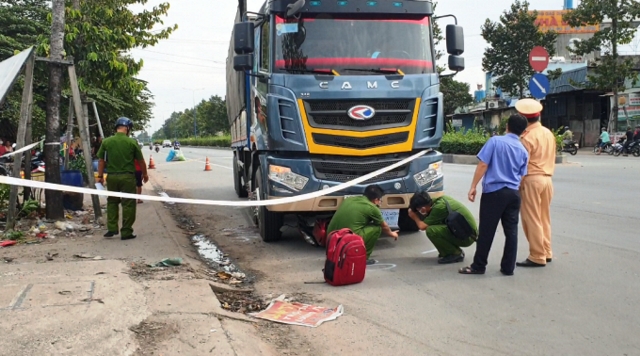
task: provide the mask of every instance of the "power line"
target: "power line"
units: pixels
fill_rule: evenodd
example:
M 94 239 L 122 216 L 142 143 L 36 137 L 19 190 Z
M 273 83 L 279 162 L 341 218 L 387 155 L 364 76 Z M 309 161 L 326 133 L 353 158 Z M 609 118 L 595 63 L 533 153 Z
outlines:
M 224 69 L 222 68 L 216 68 L 220 70 L 218 71 L 210 71 L 212 72 L 205 70 L 188 70 L 171 68 L 169 69 L 149 69 L 143 68 L 143 71 L 148 72 L 158 72 L 171 73 L 175 72 L 182 73 L 195 73 L 204 74 L 219 75 L 223 75 L 224 73 Z
M 163 39 L 162 41 L 176 42 L 180 42 L 189 43 L 187 42 L 196 43 L 200 43 L 219 44 L 227 44 L 230 42 L 228 41 L 214 41 L 210 40 L 190 39 L 180 39 L 170 38 L 168 39 Z
M 148 52 L 158 54 L 182 58 L 199 60 L 206 61 L 219 64 L 225 64 L 225 63 L 218 61 L 214 61 L 210 59 L 200 58 L 196 57 L 184 56 L 175 54 L 160 52 L 153 51 L 144 49 L 140 49 L 140 51 Z
M 225 69 L 221 67 L 218 67 L 208 66 L 197 64 L 193 64 L 175 61 L 168 60 L 162 59 L 158 59 L 154 58 L 149 60 L 151 61 L 149 62 L 157 61 L 164 62 L 175 63 L 183 65 L 201 67 L 205 68 L 220 69 Z

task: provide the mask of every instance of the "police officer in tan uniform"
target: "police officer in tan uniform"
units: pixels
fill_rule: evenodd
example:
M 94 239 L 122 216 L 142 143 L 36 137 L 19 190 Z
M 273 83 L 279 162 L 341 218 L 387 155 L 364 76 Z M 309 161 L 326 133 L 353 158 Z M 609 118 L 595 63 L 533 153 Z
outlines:
M 530 253 L 527 259 L 516 264 L 520 267 L 543 267 L 552 260 L 550 206 L 554 192 L 552 178 L 555 169 L 556 149 L 556 140 L 554 135 L 548 128 L 541 126 L 540 115 L 543 107 L 537 100 L 527 98 L 519 100 L 516 104 L 516 110 L 527 118 L 528 126 L 521 138 L 522 143 L 529 154 L 529 160 L 527 168 L 527 175 L 523 177 L 520 187 L 520 192 L 522 200 L 521 207 L 521 213 L 523 229 L 530 246 Z

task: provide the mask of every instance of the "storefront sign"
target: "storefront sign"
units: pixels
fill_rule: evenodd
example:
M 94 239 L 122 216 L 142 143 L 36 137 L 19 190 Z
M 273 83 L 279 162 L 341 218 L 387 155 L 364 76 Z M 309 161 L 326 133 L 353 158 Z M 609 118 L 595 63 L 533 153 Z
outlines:
M 630 121 L 636 120 L 640 120 L 640 93 L 632 93 L 628 94 L 620 94 L 619 98 L 618 121 L 627 121 L 627 115 Z
M 561 34 L 595 33 L 595 32 L 599 31 L 599 25 L 587 25 L 579 27 L 572 27 L 568 25 L 568 23 L 563 20 L 563 16 L 569 12 L 568 10 L 556 11 L 546 11 L 538 11 L 538 16 L 535 22 L 539 27 L 542 32 L 554 31 Z

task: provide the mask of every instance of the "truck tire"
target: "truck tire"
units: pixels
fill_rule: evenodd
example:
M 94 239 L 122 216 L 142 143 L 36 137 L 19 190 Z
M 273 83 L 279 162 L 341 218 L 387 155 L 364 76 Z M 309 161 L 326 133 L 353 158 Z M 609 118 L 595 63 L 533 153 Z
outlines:
M 233 162 L 233 168 L 234 186 L 236 193 L 239 198 L 247 198 L 248 196 L 248 192 L 245 186 L 243 186 L 242 180 L 242 176 L 239 172 L 238 167 L 238 162 L 237 155 L 234 155 Z
M 282 234 L 280 230 L 284 222 L 284 214 L 270 211 L 265 207 L 263 206 L 258 208 L 258 225 L 261 237 L 264 242 L 274 242 L 279 240 Z M 259 187 L 260 197 L 261 200 L 266 200 L 266 190 L 263 186 L 262 179 L 262 168 L 259 168 L 255 176 L 255 184 L 258 189 Z
M 419 229 L 417 225 L 414 220 L 410 218 L 408 214 L 408 209 L 401 209 L 399 213 L 398 226 L 402 232 L 415 232 L 419 231 Z

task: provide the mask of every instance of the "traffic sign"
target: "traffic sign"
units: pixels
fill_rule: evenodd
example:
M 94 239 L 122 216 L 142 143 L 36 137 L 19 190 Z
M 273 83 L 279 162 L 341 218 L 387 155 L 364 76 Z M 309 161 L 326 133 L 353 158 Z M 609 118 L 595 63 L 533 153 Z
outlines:
M 548 78 L 544 75 L 539 73 L 534 74 L 529 83 L 529 89 L 532 96 L 538 99 L 542 99 L 547 95 L 549 91 L 550 85 Z
M 547 67 L 549 62 L 549 55 L 546 49 L 540 46 L 535 46 L 532 50 L 529 55 L 529 62 L 532 68 L 536 71 L 540 72 L 544 71 Z

